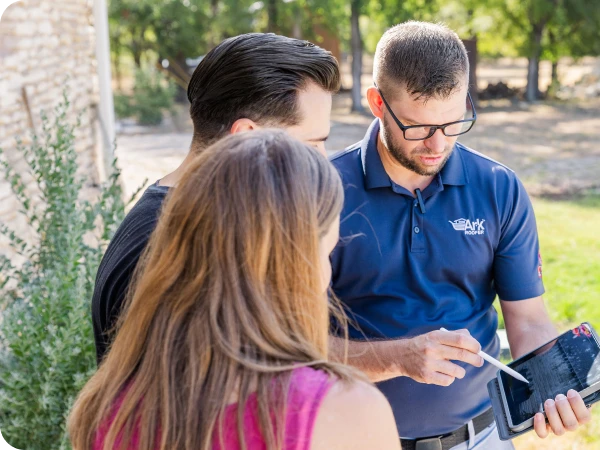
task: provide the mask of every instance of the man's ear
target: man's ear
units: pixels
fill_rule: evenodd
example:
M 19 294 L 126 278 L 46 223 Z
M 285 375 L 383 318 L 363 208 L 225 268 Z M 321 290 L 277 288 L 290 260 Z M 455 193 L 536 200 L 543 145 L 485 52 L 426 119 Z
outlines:
M 367 89 L 367 100 L 371 111 L 374 116 L 380 119 L 383 119 L 383 110 L 385 107 L 381 96 L 378 89 L 373 86 Z
M 232 126 L 230 130 L 231 135 L 236 133 L 248 131 L 260 129 L 260 126 L 255 123 L 255 122 L 251 120 L 246 118 L 242 118 L 235 121 Z

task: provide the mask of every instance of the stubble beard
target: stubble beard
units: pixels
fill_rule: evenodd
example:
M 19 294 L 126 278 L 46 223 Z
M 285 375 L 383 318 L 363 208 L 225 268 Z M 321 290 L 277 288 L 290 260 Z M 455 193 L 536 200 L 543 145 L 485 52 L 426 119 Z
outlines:
M 439 153 L 435 153 L 423 146 L 412 151 L 409 155 L 400 144 L 394 141 L 394 137 L 388 132 L 389 128 L 384 120 L 384 125 L 381 130 L 384 139 L 384 143 L 389 153 L 395 161 L 405 168 L 421 176 L 435 176 L 442 170 L 451 155 L 453 150 L 453 146 L 447 146 L 444 150 L 444 155 L 442 160 L 436 167 L 427 167 L 419 164 L 418 159 L 419 156 L 429 156 L 434 157 L 439 156 Z

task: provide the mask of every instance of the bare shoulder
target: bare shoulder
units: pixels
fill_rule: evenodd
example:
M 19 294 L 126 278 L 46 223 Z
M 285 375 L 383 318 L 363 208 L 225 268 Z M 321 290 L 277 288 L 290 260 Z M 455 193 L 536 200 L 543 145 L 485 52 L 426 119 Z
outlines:
M 377 388 L 361 380 L 347 383 L 337 382 L 333 385 L 324 399 L 315 422 L 311 446 L 311 450 L 333 450 L 337 449 L 354 450 L 371 448 L 381 450 L 400 450 L 400 441 L 392 411 L 387 399 Z

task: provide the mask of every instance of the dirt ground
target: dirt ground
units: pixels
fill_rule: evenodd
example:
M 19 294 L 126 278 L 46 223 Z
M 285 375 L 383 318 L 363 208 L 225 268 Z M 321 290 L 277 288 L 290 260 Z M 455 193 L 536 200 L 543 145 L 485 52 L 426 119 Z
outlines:
M 583 100 L 529 104 L 517 101 L 501 100 L 482 102 L 478 109 L 478 120 L 474 128 L 460 139 L 462 143 L 507 165 L 517 172 L 531 194 L 562 197 L 589 191 L 600 191 L 600 98 Z M 117 154 L 122 168 L 127 192 L 132 192 L 147 178 L 152 182 L 174 169 L 187 153 L 191 139 L 191 124 L 185 106 L 180 106 L 174 118 L 168 118 L 161 127 L 150 129 L 124 124 L 117 141 Z M 332 118 L 332 132 L 327 144 L 331 155 L 361 139 L 372 119 L 371 113 L 361 114 L 350 113 L 350 97 L 346 91 L 335 97 Z M 504 81 L 511 87 L 523 86 L 526 72 L 526 60 L 518 59 L 489 62 L 480 64 L 478 73 L 480 88 L 490 82 Z M 600 59 L 587 58 L 575 64 L 569 61 L 560 64 L 561 79 L 573 83 L 586 73 L 595 72 L 600 73 Z M 371 86 L 370 61 L 366 61 L 363 88 Z M 548 68 L 542 65 L 541 88 L 548 84 Z

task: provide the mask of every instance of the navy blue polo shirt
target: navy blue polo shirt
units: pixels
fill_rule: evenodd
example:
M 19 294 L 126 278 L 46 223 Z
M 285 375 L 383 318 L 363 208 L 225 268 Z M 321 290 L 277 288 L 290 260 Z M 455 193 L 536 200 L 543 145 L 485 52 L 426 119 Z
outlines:
M 377 150 L 379 123 L 377 119 L 370 127 L 364 140 L 331 158 L 344 183 L 345 203 L 341 218 L 340 243 L 332 255 L 332 287 L 357 325 L 349 329 L 351 339 L 391 339 L 415 336 L 444 327 L 451 330 L 466 328 L 481 344 L 484 351 L 496 357 L 500 354 L 497 335 L 497 314 L 492 306 L 495 296 L 508 301 L 532 298 L 543 294 L 537 232 L 533 209 L 525 190 L 513 171 L 457 142 L 445 166 L 422 193 L 425 209 L 423 213 L 412 193 L 391 181 L 384 168 Z M 443 434 L 455 430 L 490 407 L 486 383 L 495 376 L 496 369 L 486 362 L 482 368 L 460 363 L 466 370 L 466 376 L 447 387 L 418 383 L 407 377 L 400 377 L 377 384 L 390 402 L 394 411 L 400 436 L 407 438 L 418 438 Z

